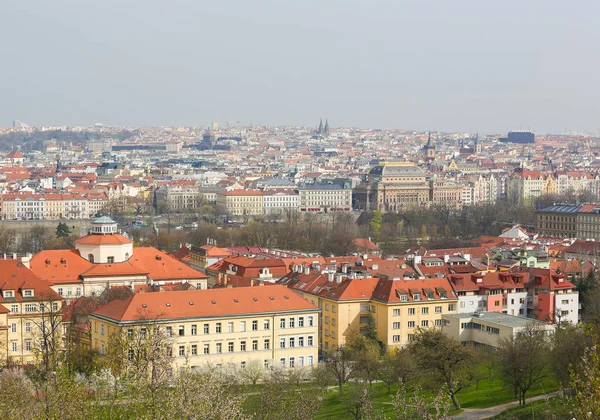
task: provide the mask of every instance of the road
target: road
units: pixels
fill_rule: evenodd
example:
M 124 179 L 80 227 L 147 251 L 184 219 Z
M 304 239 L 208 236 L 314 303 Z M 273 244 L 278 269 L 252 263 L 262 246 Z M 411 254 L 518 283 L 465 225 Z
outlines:
M 518 406 L 517 400 L 512 402 L 500 405 L 486 408 L 478 409 L 464 409 L 463 412 L 452 417 L 453 420 L 479 420 L 486 419 L 490 418 L 499 414 L 503 411 L 509 408 L 513 407 Z M 527 399 L 527 402 L 531 402 L 534 401 L 559 395 L 559 391 L 555 391 L 547 394 L 540 395 Z

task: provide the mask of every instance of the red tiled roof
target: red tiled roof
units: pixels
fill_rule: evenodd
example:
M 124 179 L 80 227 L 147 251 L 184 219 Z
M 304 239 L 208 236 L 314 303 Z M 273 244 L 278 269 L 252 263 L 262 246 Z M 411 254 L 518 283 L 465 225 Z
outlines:
M 34 298 L 37 300 L 57 300 L 61 298 L 56 292 L 49 287 L 49 285 L 37 276 L 29 269 L 22 264 L 19 260 L 0 260 L 0 291 L 13 290 L 15 294 L 16 301 L 23 301 L 22 289 L 34 289 Z M 5 300 L 0 293 L 0 304 Z
M 138 293 L 125 300 L 115 300 L 94 312 L 94 315 L 118 321 L 135 321 L 146 318 L 171 319 L 178 319 L 241 315 L 295 311 L 318 310 L 314 305 L 282 286 L 275 285 L 270 287 L 230 288 L 165 292 L 155 293 Z
M 133 241 L 123 235 L 119 234 L 110 234 L 106 235 L 94 234 L 89 234 L 75 241 L 76 244 L 91 245 L 115 245 L 133 243 Z

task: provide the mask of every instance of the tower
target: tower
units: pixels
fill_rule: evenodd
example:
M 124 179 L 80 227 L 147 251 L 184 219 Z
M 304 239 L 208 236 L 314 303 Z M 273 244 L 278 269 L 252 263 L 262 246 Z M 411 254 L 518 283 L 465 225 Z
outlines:
M 324 128 L 323 134 L 326 136 L 330 135 L 329 134 L 329 126 L 327 118 L 326 121 Z
M 434 161 L 435 159 L 435 146 L 432 142 L 431 137 L 431 133 L 429 133 L 428 136 L 428 140 L 425 146 L 424 145 L 425 157 L 426 162 L 430 163 Z
M 317 135 L 319 135 L 323 134 L 323 126 L 322 117 L 320 120 L 319 126 L 317 130 Z
M 478 140 L 478 134 L 477 132 L 474 140 L 474 144 L 475 154 L 479 155 L 481 152 L 481 145 Z

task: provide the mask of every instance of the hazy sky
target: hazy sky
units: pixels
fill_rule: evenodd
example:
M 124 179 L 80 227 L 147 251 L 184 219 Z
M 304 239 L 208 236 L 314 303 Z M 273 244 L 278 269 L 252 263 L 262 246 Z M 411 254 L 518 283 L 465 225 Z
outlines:
M 598 131 L 600 90 L 600 0 L 563 1 L 538 0 L 412 0 L 338 0 L 211 0 L 98 0 L 0 0 L 0 125 L 8 125 L 17 118 L 31 125 L 52 124 L 88 125 L 99 121 L 109 125 L 204 125 L 213 120 L 238 120 L 242 123 L 316 125 L 320 117 L 328 117 L 332 126 L 350 126 L 492 132 L 505 132 L 515 128 L 529 128 L 539 132 Z

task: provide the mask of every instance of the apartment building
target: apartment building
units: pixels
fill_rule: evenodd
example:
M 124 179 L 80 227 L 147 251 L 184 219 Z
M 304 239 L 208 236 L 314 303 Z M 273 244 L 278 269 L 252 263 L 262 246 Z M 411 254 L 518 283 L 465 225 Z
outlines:
M 536 225 L 536 229 L 539 234 L 546 236 L 550 236 L 574 238 L 600 240 L 600 205 L 594 204 L 587 204 L 583 205 L 554 205 L 535 211 Z
M 528 270 L 530 279 L 528 286 L 528 310 L 533 318 L 548 322 L 559 322 L 566 321 L 575 324 L 579 321 L 579 296 L 575 285 L 566 279 L 565 275 L 561 273 L 557 273 L 547 269 L 540 269 L 532 268 Z
M 183 184 L 174 184 L 161 186 L 155 190 L 156 197 L 155 197 L 159 212 L 171 212 L 176 213 L 195 210 L 200 206 L 202 195 L 197 186 L 185 183 Z
M 516 170 L 509 178 L 507 184 L 507 198 L 520 202 L 527 202 L 543 195 L 547 195 L 556 194 L 556 181 L 552 173 L 543 173 L 535 171 L 521 170 Z
M 216 366 L 230 364 L 242 368 L 251 361 L 258 359 L 266 369 L 276 364 L 290 368 L 316 364 L 318 359 L 319 338 L 318 331 L 319 309 L 287 288 L 278 285 L 265 287 L 212 289 L 196 291 L 183 291 L 136 294 L 125 300 L 115 300 L 91 314 L 92 334 L 92 347 L 101 354 L 109 351 L 110 337 L 114 334 L 133 334 L 149 327 L 149 319 L 156 326 L 164 330 L 173 359 L 173 370 L 188 365 L 194 367 L 209 364 Z
M 225 190 L 216 193 L 216 208 L 218 213 L 240 216 L 245 215 L 264 215 L 264 204 L 262 192 L 261 190 L 233 190 L 229 191 Z
M 339 211 L 348 211 L 352 210 L 352 187 L 348 184 L 306 184 L 298 187 L 299 197 L 299 210 L 302 212 L 316 212 Z
M 299 205 L 299 193 L 293 190 L 283 190 L 271 189 L 262 191 L 264 214 L 282 214 L 288 211 L 298 211 Z
M 456 312 L 458 300 L 452 287 L 446 278 L 407 280 L 386 277 L 378 278 L 352 273 L 337 272 L 329 270 L 312 270 L 307 266 L 298 266 L 293 272 L 279 281 L 322 309 L 320 329 L 321 349 L 326 351 L 345 344 L 349 335 L 357 333 L 366 328 L 371 317 L 374 318 L 378 337 L 389 347 L 401 347 L 412 340 L 418 328 L 426 328 L 441 326 L 441 314 Z
M 87 218 L 101 211 L 107 203 L 107 199 L 105 193 L 97 193 L 91 192 L 83 195 L 73 194 L 51 193 L 42 194 L 30 193 L 11 193 L 2 195 L 2 219 L 7 220 L 24 219 L 22 220 L 37 219 L 78 219 Z
M 60 313 L 62 305 L 61 297 L 22 263 L 18 260 L 0 260 L 0 358 L 4 363 L 29 364 L 36 362 L 40 354 L 40 350 L 44 343 L 44 338 L 52 337 L 61 340 L 63 332 L 60 323 L 61 317 Z M 49 329 L 53 322 L 58 322 L 50 331 Z
M 463 207 L 463 191 L 465 187 L 460 184 L 454 182 L 450 182 L 446 180 L 432 180 L 430 183 L 430 201 L 432 205 L 439 205 L 459 209 Z

